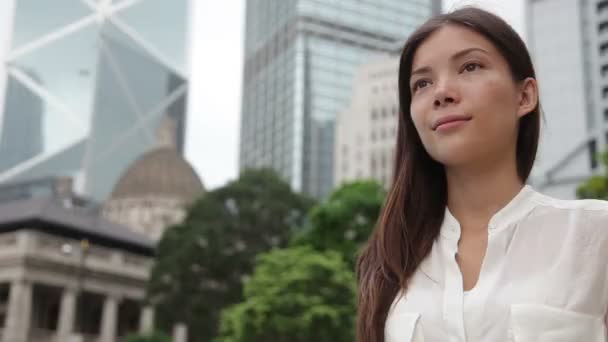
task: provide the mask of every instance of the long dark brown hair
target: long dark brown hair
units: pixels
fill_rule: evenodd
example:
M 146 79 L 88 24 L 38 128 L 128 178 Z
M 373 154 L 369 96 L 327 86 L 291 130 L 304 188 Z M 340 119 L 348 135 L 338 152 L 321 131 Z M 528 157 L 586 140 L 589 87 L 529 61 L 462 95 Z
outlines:
M 361 255 L 357 264 L 358 296 L 357 342 L 383 342 L 385 322 L 391 305 L 399 291 L 407 288 L 408 281 L 424 258 L 428 255 L 439 233 L 447 203 L 447 187 L 444 167 L 427 153 L 412 120 L 410 110 L 411 95 L 409 83 L 413 58 L 418 46 L 434 32 L 446 25 L 461 25 L 480 34 L 493 43 L 509 64 L 513 80 L 518 83 L 529 77 L 536 78 L 530 56 L 524 43 L 516 32 L 502 19 L 486 11 L 476 8 L 468 7 L 432 18 L 415 31 L 408 39 L 401 54 L 399 70 L 399 98 L 401 113 L 399 118 L 393 182 L 377 225 Z M 540 126 L 540 106 L 536 105 L 535 109 L 520 119 L 516 149 L 518 175 L 523 182 L 527 180 L 533 166 L 537 150 Z

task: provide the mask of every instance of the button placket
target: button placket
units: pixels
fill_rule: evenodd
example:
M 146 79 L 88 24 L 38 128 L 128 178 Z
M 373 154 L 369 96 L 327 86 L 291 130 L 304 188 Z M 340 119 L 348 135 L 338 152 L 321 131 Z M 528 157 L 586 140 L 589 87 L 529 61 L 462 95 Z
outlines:
M 458 245 L 458 238 L 454 239 L 445 240 L 444 250 L 448 253 L 445 256 L 446 265 L 445 270 L 445 279 L 443 299 L 443 317 L 450 336 L 450 341 L 459 342 L 465 342 L 464 312 L 463 303 L 464 299 L 462 275 L 456 261 L 456 256 Z

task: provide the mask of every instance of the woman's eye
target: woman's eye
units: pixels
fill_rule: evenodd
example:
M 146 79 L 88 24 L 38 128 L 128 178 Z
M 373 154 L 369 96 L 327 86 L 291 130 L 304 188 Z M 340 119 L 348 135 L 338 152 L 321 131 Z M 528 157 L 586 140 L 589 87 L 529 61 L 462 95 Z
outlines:
M 477 63 L 469 63 L 465 65 L 464 70 L 468 72 L 472 72 L 481 67 L 481 65 Z
M 429 82 L 426 80 L 420 80 L 416 82 L 415 82 L 413 87 L 413 91 L 415 91 L 421 88 L 428 86 Z

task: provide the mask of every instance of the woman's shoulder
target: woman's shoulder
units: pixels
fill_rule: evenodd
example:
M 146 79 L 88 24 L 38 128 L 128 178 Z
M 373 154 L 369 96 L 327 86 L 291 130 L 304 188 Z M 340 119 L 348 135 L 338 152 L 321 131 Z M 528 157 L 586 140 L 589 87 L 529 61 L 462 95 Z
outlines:
M 608 201 L 596 199 L 561 199 L 537 192 L 534 197 L 537 207 L 536 214 L 560 217 L 568 221 L 561 221 L 565 223 L 574 219 L 578 222 L 594 225 L 600 225 L 608 229 Z

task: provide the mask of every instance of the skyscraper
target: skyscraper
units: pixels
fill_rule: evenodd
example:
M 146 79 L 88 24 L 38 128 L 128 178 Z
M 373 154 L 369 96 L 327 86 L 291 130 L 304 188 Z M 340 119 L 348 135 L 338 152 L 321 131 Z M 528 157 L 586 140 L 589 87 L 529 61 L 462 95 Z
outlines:
M 50 2 L 30 0 L 5 0 L 0 7 L 0 106 L 0 155 L 13 156 L 0 162 L 0 182 L 48 176 L 74 176 L 79 191 L 98 200 L 105 199 L 126 167 L 155 144 L 155 134 L 164 114 L 171 116 L 177 124 L 177 148 L 183 154 L 188 76 L 186 59 L 187 35 L 190 0 L 95 0 L 59 0 Z
M 584 180 L 594 173 L 600 171 L 596 154 L 605 148 L 608 139 L 608 0 L 527 0 L 528 26 L 528 41 L 537 72 L 539 83 L 541 104 L 543 107 L 546 124 L 543 130 L 538 160 L 532 175 L 533 185 L 552 195 L 564 198 L 574 198 L 576 187 Z
M 3 119 L 2 132 L 0 135 L 0 170 L 6 170 L 12 166 L 29 159 L 42 152 L 43 146 L 42 118 L 43 112 L 42 100 L 35 96 L 23 85 L 16 82 L 10 82 L 8 91 L 12 96 L 7 99 L 6 107 L 16 109 L 7 113 Z M 40 80 L 34 73 L 29 73 L 31 79 Z
M 325 0 L 251 0 L 247 2 L 246 19 L 245 58 L 241 123 L 240 168 L 259 167 L 272 167 L 297 190 L 319 197 L 326 195 L 333 186 L 334 121 L 337 114 L 347 106 L 350 100 L 354 72 L 359 65 L 374 56 L 397 50 L 413 30 L 434 12 L 439 12 L 442 3 L 436 0 L 394 0 L 390 1 L 358 0 L 331 1 Z

